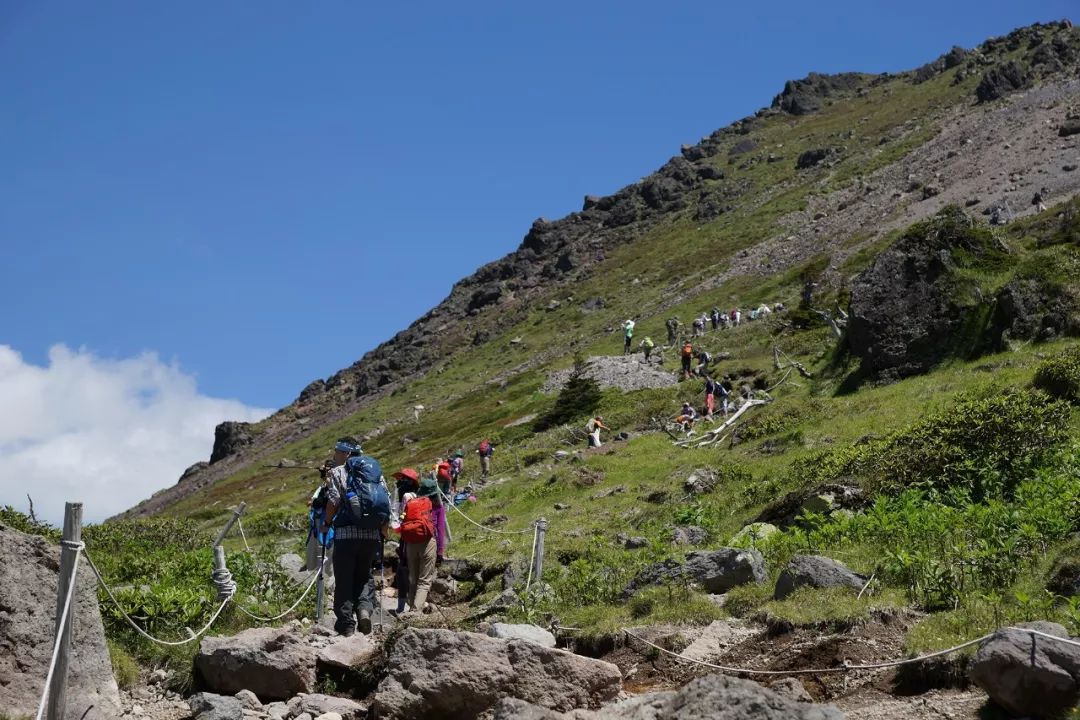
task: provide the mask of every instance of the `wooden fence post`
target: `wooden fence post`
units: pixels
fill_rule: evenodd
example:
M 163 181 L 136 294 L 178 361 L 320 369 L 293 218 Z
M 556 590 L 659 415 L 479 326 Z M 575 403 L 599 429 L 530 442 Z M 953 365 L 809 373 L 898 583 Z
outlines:
M 67 543 L 81 543 L 82 515 L 82 504 L 67 502 L 65 506 L 65 514 L 62 539 L 68 542 L 61 545 L 61 555 L 57 597 L 56 628 L 59 629 L 66 599 L 69 589 L 76 579 L 73 575 L 77 551 Z M 77 595 L 76 588 L 62 632 L 58 637 L 59 649 L 56 665 L 48 691 L 47 718 L 51 720 L 64 720 L 67 672 L 69 664 Z
M 544 541 L 548 523 L 546 519 L 542 517 L 536 521 L 537 529 L 535 554 L 533 572 L 533 576 L 537 582 L 541 581 L 544 557 Z

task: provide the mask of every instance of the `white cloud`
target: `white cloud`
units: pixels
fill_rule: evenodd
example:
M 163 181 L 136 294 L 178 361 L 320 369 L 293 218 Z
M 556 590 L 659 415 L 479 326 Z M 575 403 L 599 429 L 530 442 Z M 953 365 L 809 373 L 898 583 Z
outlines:
M 185 468 L 210 456 L 215 425 L 224 420 L 258 421 L 271 411 L 250 407 L 240 402 L 207 397 L 198 393 L 195 380 L 174 364 L 163 363 L 154 352 L 119 360 L 102 359 L 85 350 L 74 351 L 61 344 L 51 347 L 47 367 L 28 364 L 12 347 L 0 344 L 0 504 L 27 511 L 27 492 L 31 495 L 38 518 L 60 525 L 65 501 L 82 501 L 85 522 L 98 522 L 128 508 L 162 488 L 175 483 Z

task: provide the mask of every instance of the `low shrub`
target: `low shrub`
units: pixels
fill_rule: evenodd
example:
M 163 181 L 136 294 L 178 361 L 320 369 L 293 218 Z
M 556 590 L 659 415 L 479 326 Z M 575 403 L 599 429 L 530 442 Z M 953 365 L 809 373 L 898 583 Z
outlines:
M 1036 388 L 1055 398 L 1075 404 L 1080 404 L 1080 345 L 1066 349 L 1045 360 L 1037 369 L 1032 384 Z

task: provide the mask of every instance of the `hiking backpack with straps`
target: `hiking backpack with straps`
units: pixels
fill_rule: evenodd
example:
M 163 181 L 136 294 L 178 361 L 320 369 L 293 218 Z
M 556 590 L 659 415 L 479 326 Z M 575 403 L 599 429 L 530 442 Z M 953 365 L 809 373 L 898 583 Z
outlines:
M 432 514 L 432 503 L 427 497 L 416 497 L 406 504 L 404 517 L 399 530 L 403 541 L 409 543 L 418 543 L 425 542 L 435 536 L 435 529 Z
M 362 455 L 349 458 L 345 465 L 347 476 L 345 497 L 334 521 L 335 526 L 349 525 L 367 529 L 378 529 L 388 522 L 391 514 L 390 499 L 387 491 L 381 480 L 382 476 L 381 466 L 373 457 Z
M 492 446 L 488 440 L 484 440 L 480 442 L 478 449 L 480 456 L 487 456 L 491 454 Z

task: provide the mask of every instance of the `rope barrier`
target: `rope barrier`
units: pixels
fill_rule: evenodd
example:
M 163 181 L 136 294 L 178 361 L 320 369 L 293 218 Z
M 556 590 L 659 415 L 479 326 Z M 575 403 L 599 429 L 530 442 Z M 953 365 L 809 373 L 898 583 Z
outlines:
M 43 690 L 36 716 L 36 720 L 41 720 L 45 709 L 49 691 L 59 656 L 60 647 L 67 623 L 72 600 L 77 583 L 76 582 L 77 573 L 80 557 L 85 548 L 84 542 L 61 541 L 62 546 L 73 549 L 75 553 L 67 594 L 65 598 L 61 615 L 57 626 L 52 655 Z
M 469 522 L 479 528 L 488 532 L 507 535 L 514 535 L 523 534 L 529 532 L 530 528 L 510 531 L 506 530 L 501 530 L 483 525 L 473 520 L 456 506 L 453 502 L 451 498 L 440 490 L 439 491 L 445 502 L 449 502 L 450 506 Z
M 661 647 L 625 629 L 623 631 L 627 636 L 677 659 L 730 673 L 766 675 L 825 674 L 865 670 L 877 670 L 917 663 L 956 652 L 983 642 L 993 637 L 996 633 L 1006 630 L 1011 630 L 1021 632 L 1066 644 L 1080 647 L 1080 642 L 1052 635 L 1034 629 L 1008 626 L 949 648 L 906 659 L 876 663 L 855 665 L 844 662 L 843 666 L 829 668 L 809 669 L 771 670 L 742 668 L 720 665 L 684 656 Z
M 307 586 L 301 595 L 293 605 L 279 615 L 272 617 L 263 617 L 254 614 L 237 603 L 236 608 L 249 617 L 258 621 L 267 622 L 274 622 L 284 617 L 294 611 L 304 599 L 315 585 L 323 571 L 322 566 L 312 574 Z
M 115 597 L 112 590 L 105 581 L 101 573 L 89 554 L 85 553 L 87 561 L 101 585 L 114 605 L 132 628 L 147 640 L 163 646 L 172 647 L 185 645 L 197 639 L 207 632 L 220 615 L 231 598 L 231 595 L 225 598 L 204 627 L 197 632 L 191 634 L 190 638 L 180 641 L 167 641 L 154 637 L 141 628 L 126 612 Z M 232 584 L 235 590 L 235 583 Z
M 242 526 L 242 523 L 239 516 L 237 518 L 237 525 L 240 533 L 243 540 L 246 551 L 250 553 L 251 549 L 246 538 L 246 535 Z

